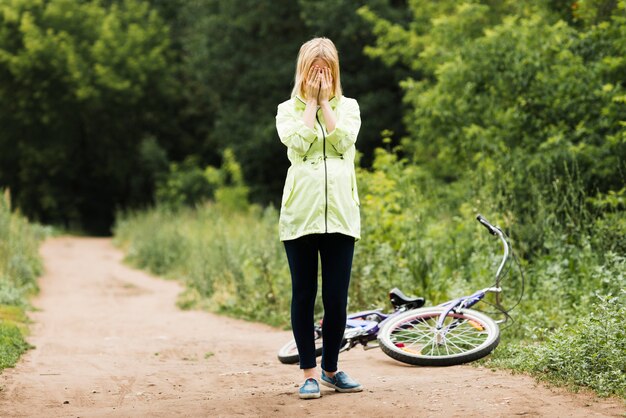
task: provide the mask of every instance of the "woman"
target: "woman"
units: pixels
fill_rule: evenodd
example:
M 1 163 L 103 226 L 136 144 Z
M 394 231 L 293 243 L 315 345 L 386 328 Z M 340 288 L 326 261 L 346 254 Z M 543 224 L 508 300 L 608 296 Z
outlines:
M 291 320 L 305 381 L 299 390 L 300 399 L 320 398 L 314 340 L 314 309 L 317 287 L 318 253 L 321 259 L 322 273 L 322 295 L 324 308 L 321 383 L 340 392 L 357 392 L 362 390 L 361 385 L 337 369 L 338 355 L 346 323 L 346 307 L 355 240 L 360 239 L 360 218 L 354 166 L 355 143 L 360 126 L 360 114 L 357 102 L 353 99 L 342 96 L 340 81 L 338 54 L 333 42 L 326 38 L 315 38 L 302 45 L 298 56 L 294 87 L 291 98 L 278 106 L 276 121 L 277 129 L 281 142 L 288 147 L 287 154 L 291 164 L 287 174 L 280 211 L 279 236 L 284 243 L 292 278 Z

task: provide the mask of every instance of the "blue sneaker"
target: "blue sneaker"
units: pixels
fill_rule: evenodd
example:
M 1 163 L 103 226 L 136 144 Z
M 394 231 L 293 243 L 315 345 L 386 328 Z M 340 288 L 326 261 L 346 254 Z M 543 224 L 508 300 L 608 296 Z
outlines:
M 316 379 L 312 378 L 308 378 L 300 388 L 299 391 L 299 397 L 302 399 L 311 399 L 318 398 L 321 396 L 319 383 Z
M 329 387 L 333 388 L 337 391 L 342 393 L 359 392 L 363 390 L 362 386 L 357 382 L 350 378 L 345 372 L 341 371 L 337 372 L 333 377 L 328 377 L 323 369 L 321 375 L 322 384 Z

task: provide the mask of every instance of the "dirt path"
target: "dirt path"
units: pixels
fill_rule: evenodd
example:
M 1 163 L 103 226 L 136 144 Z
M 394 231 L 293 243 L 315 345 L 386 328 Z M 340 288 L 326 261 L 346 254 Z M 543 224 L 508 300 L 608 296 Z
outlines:
M 325 389 L 320 400 L 302 401 L 295 396 L 300 376 L 297 366 L 280 365 L 275 356 L 277 348 L 290 337 L 290 332 L 195 311 L 185 312 L 176 308 L 175 300 L 182 287 L 176 283 L 152 277 L 122 265 L 122 253 L 113 247 L 109 239 L 61 237 L 47 240 L 41 249 L 47 270 L 40 282 L 41 292 L 33 304 L 40 310 L 31 314 L 34 321 L 29 341 L 37 347 L 26 354 L 16 368 L 5 370 L 0 377 L 0 417 L 88 417 L 109 416 L 132 417 L 299 416 L 309 415 L 334 416 L 499 416 L 506 417 L 518 415 L 559 417 L 620 416 L 626 412 L 624 404 L 618 400 L 600 400 L 588 394 L 573 394 L 535 384 L 532 378 L 467 366 L 436 369 L 409 367 L 394 361 L 378 350 L 354 350 L 342 354 L 340 365 L 363 383 L 367 390 L 360 394 L 338 394 Z

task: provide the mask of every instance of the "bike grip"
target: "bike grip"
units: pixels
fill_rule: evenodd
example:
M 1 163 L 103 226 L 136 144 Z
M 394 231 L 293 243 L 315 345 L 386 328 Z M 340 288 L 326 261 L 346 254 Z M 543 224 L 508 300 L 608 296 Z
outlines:
M 476 218 L 484 227 L 488 229 L 489 232 L 493 235 L 497 235 L 497 228 L 490 224 L 483 216 L 479 214 Z

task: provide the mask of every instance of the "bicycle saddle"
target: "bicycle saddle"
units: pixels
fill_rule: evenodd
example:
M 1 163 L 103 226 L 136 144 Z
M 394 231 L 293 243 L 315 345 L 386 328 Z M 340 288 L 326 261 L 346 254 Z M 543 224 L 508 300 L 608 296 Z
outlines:
M 425 303 L 425 299 L 421 297 L 408 297 L 401 291 L 397 288 L 393 288 L 389 293 L 389 298 L 392 305 L 396 308 L 403 306 L 409 305 L 408 308 L 412 309 L 416 309 L 422 307 Z

